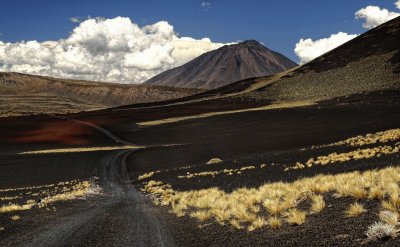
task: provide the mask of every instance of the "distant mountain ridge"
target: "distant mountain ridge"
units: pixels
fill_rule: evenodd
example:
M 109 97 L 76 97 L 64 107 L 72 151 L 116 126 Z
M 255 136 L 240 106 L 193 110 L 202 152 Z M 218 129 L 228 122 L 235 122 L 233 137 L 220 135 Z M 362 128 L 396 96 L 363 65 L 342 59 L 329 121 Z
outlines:
M 271 50 L 254 40 L 249 40 L 237 44 L 227 45 L 215 50 L 205 53 L 189 62 L 181 66 L 163 72 L 146 81 L 145 84 L 177 87 L 186 88 L 191 88 L 212 89 L 227 85 L 233 82 L 253 77 L 267 76 L 287 70 L 297 66 L 297 64 L 281 54 Z
M 187 96 L 204 91 L 202 90 L 155 86 L 146 85 L 109 83 L 66 79 L 9 72 L 0 72 L 0 117 L 9 116 L 40 114 L 68 113 L 93 110 L 130 104 L 134 104 L 169 100 Z

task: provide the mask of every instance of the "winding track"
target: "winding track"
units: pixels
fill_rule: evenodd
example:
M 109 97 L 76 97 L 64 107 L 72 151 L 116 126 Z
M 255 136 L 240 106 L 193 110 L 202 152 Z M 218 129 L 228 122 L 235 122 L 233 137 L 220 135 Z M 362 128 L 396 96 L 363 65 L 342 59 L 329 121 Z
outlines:
M 73 210 L 65 216 L 27 233 L 11 237 L 0 242 L 2 246 L 24 246 L 28 247 L 39 246 L 174 246 L 172 239 L 148 205 L 143 195 L 139 192 L 129 183 L 129 179 L 126 168 L 126 158 L 136 150 L 118 150 L 107 154 L 101 161 L 101 164 L 96 172 L 101 179 L 102 186 L 104 191 L 104 196 L 96 200 L 93 205 L 85 209 Z M 115 142 L 133 145 L 132 143 L 123 140 L 107 130 L 93 124 L 71 119 L 65 119 L 90 126 L 101 132 Z

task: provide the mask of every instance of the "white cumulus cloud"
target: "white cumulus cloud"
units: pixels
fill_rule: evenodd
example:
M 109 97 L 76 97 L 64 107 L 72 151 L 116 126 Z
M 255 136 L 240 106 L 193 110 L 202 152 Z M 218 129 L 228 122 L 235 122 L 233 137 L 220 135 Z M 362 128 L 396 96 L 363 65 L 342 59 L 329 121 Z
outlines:
M 358 36 L 357 34 L 348 34 L 344 32 L 340 32 L 332 35 L 330 37 L 321 39 L 315 41 L 310 38 L 306 39 L 300 39 L 300 41 L 296 43 L 294 51 L 299 58 L 301 64 L 308 62 L 321 55 Z M 389 10 L 375 6 L 368 6 L 359 10 L 354 14 L 356 19 L 362 19 L 365 21 L 362 25 L 364 28 L 369 29 L 373 28 L 383 23 L 400 16 L 400 14 L 395 12 L 390 12 Z M 399 0 L 395 4 L 400 10 L 400 0 Z
M 400 14 L 395 12 L 390 12 L 389 10 L 375 6 L 368 6 L 359 10 L 355 13 L 355 18 L 358 19 L 364 19 L 365 21 L 362 25 L 364 28 L 369 29 L 373 28 L 383 23 L 393 19 L 399 16 L 400 16 Z M 400 7 L 400 1 L 399 1 L 395 4 Z
M 127 83 L 140 83 L 163 71 L 183 64 L 205 52 L 219 48 L 225 44 L 212 42 L 209 38 L 197 39 L 186 37 L 179 37 L 170 24 L 164 21 L 141 27 L 134 23 L 129 18 L 117 17 L 112 19 L 96 18 L 90 18 L 80 22 L 65 39 L 41 42 L 35 41 L 24 41 L 13 43 L 0 42 L 0 71 L 10 71 L 58 77 Z
M 349 34 L 342 32 L 336 33 L 338 34 L 333 34 L 329 37 L 316 40 L 312 40 L 311 38 L 305 39 L 301 39 L 296 45 L 294 50 L 296 54 L 300 59 L 301 64 L 305 63 L 331 50 L 352 39 L 358 35 L 353 34 Z

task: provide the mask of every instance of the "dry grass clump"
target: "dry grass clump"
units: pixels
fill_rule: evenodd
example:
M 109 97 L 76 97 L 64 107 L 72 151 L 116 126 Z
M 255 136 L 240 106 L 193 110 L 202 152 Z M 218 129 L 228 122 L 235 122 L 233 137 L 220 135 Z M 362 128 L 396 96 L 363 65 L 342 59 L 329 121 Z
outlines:
M 354 187 L 349 190 L 350 195 L 356 199 L 359 200 L 368 198 L 369 195 L 367 190 L 363 187 L 357 186 L 358 187 Z M 364 185 L 362 184 L 364 183 L 360 182 L 361 185 Z
M 240 174 L 244 171 L 249 170 L 256 169 L 256 167 L 254 166 L 247 166 L 243 167 L 235 169 L 226 169 L 215 171 L 208 171 L 193 173 L 187 172 L 186 175 L 179 175 L 178 178 L 184 179 L 182 178 L 189 179 L 201 176 L 210 176 L 215 177 L 216 175 L 223 174 L 229 175 Z
M 210 211 L 206 210 L 198 210 L 200 211 L 195 211 L 191 213 L 190 212 L 190 217 L 192 218 L 196 218 L 201 221 L 206 221 L 208 220 L 213 216 Z
M 49 204 L 59 201 L 70 200 L 78 198 L 84 198 L 87 196 L 101 194 L 101 188 L 92 181 L 83 181 L 79 182 L 76 180 L 73 181 L 60 183 L 59 185 L 67 185 L 63 187 L 59 187 L 54 185 L 55 184 L 36 187 L 47 188 L 52 187 L 52 191 L 44 190 L 38 193 L 34 193 L 28 192 L 25 194 L 32 196 L 47 196 L 43 198 L 38 198 L 36 201 L 31 199 L 28 200 L 22 205 L 14 203 L 10 203 L 5 205 L 0 205 L 0 213 L 6 213 L 18 211 L 29 210 L 35 207 L 41 208 L 45 207 Z M 18 189 L 12 189 L 15 191 Z
M 218 158 L 213 158 L 209 160 L 206 164 L 216 164 L 221 163 L 224 161 L 222 159 Z
M 369 229 L 366 231 L 366 235 L 369 241 L 370 240 L 385 240 L 387 239 L 396 237 L 399 231 L 399 230 L 394 227 L 393 225 L 381 222 L 376 222 L 367 228 Z
M 285 171 L 292 170 L 300 169 L 309 168 L 315 165 L 326 165 L 335 163 L 339 163 L 346 162 L 352 160 L 368 159 L 375 157 L 379 157 L 383 155 L 387 155 L 396 153 L 400 152 L 400 143 L 398 143 L 394 146 L 380 146 L 372 148 L 360 149 L 348 152 L 340 153 L 339 154 L 335 152 L 324 156 L 319 156 L 316 158 L 311 158 L 304 164 L 298 162 L 294 165 L 290 167 L 285 168 Z
M 272 215 L 277 215 L 281 213 L 284 209 L 279 199 L 268 199 L 264 201 L 263 202 L 262 204 L 266 210 Z
M 399 195 L 400 191 L 398 187 L 393 188 L 393 191 L 389 192 L 389 197 L 387 200 L 383 200 L 382 203 L 382 208 L 383 208 L 396 213 L 400 213 L 400 197 Z
M 251 223 L 248 228 L 248 231 L 252 231 L 254 230 L 259 229 L 266 225 L 267 223 L 263 217 L 257 216 Z
M 357 202 L 353 203 L 352 203 L 345 212 L 346 216 L 349 217 L 355 217 L 360 215 L 366 212 L 366 210 L 363 206 L 363 205 Z
M 267 224 L 273 229 L 277 229 L 281 227 L 282 225 L 282 223 L 281 218 L 280 220 L 277 216 L 273 216 L 268 219 Z
M 399 214 L 391 211 L 385 210 L 380 212 L 379 215 L 380 220 L 388 224 L 395 226 L 399 225 Z
M 151 172 L 143 174 L 138 176 L 138 180 L 142 180 L 152 177 L 154 174 L 162 172 L 160 171 L 153 171 L 155 172 Z
M 243 227 L 240 223 L 240 222 L 235 219 L 233 219 L 229 221 L 229 224 L 233 227 L 237 229 L 243 229 Z
M 5 229 L 5 228 L 0 226 L 0 231 L 4 231 Z
M 255 230 L 265 225 L 279 225 L 278 220 L 282 224 L 280 217 L 284 218 L 288 224 L 298 225 L 305 222 L 307 213 L 297 208 L 303 201 L 311 200 L 310 211 L 314 213 L 322 212 L 325 207 L 323 193 L 332 193 L 338 197 L 373 198 L 378 190 L 384 195 L 384 201 L 392 211 L 400 209 L 400 203 L 394 195 L 399 191 L 400 173 L 400 167 L 389 167 L 379 170 L 373 170 L 362 172 L 353 172 L 334 175 L 320 175 L 313 177 L 300 179 L 290 183 L 278 182 L 265 184 L 256 188 L 238 188 L 229 193 L 217 188 L 185 191 L 175 191 L 169 184 L 165 184 L 159 181 L 151 181 L 146 184 L 143 190 L 151 194 L 154 203 L 172 207 L 170 211 L 178 216 L 188 215 L 201 221 L 212 220 L 222 225 L 228 224 L 239 229 Z M 354 216 L 366 212 L 360 203 L 353 203 L 345 213 L 349 216 Z M 267 211 L 267 220 L 259 217 L 265 217 Z
M 10 212 L 19 211 L 28 210 L 32 208 L 35 204 L 26 204 L 22 205 L 14 204 L 7 204 L 9 205 L 4 205 L 0 207 L 0 213 L 6 213 Z
M 393 141 L 400 140 L 400 129 L 389 129 L 389 130 L 378 132 L 371 134 L 361 135 L 354 137 L 349 138 L 345 140 L 323 146 L 339 146 L 343 145 L 354 146 L 361 146 L 370 144 L 381 143 L 385 143 Z
M 291 225 L 300 225 L 304 223 L 306 218 L 307 213 L 304 211 L 296 209 L 290 209 L 290 210 L 284 213 L 284 215 L 286 218 L 286 222 L 290 224 Z
M 313 195 L 311 198 L 312 203 L 311 204 L 311 212 L 314 213 L 318 213 L 322 211 L 325 207 L 326 205 L 324 199 L 322 195 Z
M 12 215 L 14 216 L 10 217 L 11 220 L 16 221 L 21 219 L 22 218 L 18 215 Z

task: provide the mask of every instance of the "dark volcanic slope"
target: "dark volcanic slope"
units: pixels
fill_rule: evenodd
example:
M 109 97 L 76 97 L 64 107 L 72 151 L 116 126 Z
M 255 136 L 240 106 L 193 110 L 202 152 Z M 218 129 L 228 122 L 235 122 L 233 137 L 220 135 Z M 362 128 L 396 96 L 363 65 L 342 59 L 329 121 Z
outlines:
M 251 40 L 234 45 L 224 46 L 216 50 L 206 53 L 187 63 L 181 66 L 164 72 L 146 81 L 145 84 L 156 85 L 170 86 L 186 88 L 196 88 L 211 89 L 220 87 L 247 78 L 271 75 L 294 67 L 298 65 L 286 57 L 265 47 L 256 41 Z
M 326 99 L 348 95 L 356 93 L 377 91 L 382 90 L 400 90 L 400 18 L 397 18 L 365 33 L 339 47 L 288 73 L 280 79 L 258 90 L 256 94 L 261 97 L 265 97 L 271 100 L 283 101 L 290 100 L 310 100 Z
M 181 89 L 169 87 L 142 85 L 129 85 L 110 83 L 104 83 L 72 80 L 60 79 L 48 77 L 29 75 L 17 73 L 0 73 L 0 116 L 21 115 L 25 115 L 41 113 L 65 113 L 92 110 L 102 108 L 131 104 L 149 102 L 168 100 L 186 96 L 200 92 L 200 90 L 188 89 Z

